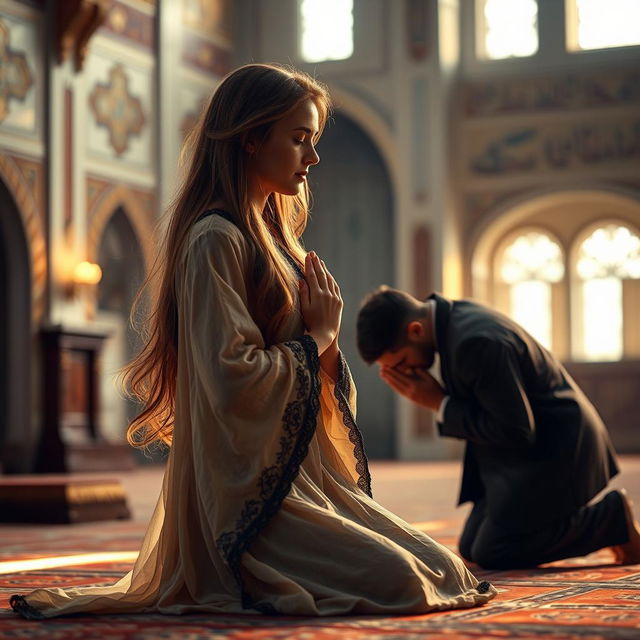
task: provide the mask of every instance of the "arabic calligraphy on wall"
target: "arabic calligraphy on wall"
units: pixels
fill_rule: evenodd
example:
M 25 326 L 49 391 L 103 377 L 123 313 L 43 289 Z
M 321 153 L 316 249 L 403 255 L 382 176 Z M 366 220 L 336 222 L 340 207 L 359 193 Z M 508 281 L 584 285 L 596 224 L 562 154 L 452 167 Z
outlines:
M 510 175 L 515 174 L 564 170 L 632 162 L 640 164 L 640 117 L 627 117 L 614 120 L 574 122 L 557 122 L 545 125 L 517 126 L 497 132 L 484 130 L 470 135 L 465 146 L 468 151 L 467 171 L 472 177 Z

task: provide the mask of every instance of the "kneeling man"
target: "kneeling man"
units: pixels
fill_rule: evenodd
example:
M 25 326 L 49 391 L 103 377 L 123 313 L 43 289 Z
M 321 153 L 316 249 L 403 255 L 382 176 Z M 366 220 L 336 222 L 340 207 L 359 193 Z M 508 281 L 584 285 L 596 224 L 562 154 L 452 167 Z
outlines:
M 440 434 L 467 441 L 459 505 L 470 500 L 474 505 L 459 542 L 461 556 L 485 568 L 500 569 L 528 567 L 565 558 L 585 555 L 601 548 L 612 547 L 618 563 L 640 563 L 640 526 L 634 519 L 625 491 L 612 490 L 596 503 L 588 504 L 618 472 L 615 455 L 602 419 L 559 361 L 513 320 L 473 301 L 452 301 L 435 294 L 423 302 L 401 291 L 383 286 L 364 299 L 357 321 L 358 349 L 366 362 L 379 364 L 381 378 L 398 393 L 435 412 Z M 438 353 L 442 385 L 428 372 Z

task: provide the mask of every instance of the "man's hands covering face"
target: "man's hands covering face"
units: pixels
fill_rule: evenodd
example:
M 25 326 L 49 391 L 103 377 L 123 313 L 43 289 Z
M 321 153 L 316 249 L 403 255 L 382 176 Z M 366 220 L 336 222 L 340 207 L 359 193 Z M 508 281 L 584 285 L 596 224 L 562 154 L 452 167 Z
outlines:
M 421 369 L 413 369 L 413 374 L 409 374 L 387 366 L 383 365 L 380 368 L 380 376 L 384 382 L 397 392 L 412 401 L 420 405 L 437 412 L 441 403 L 445 396 L 444 390 L 432 375 L 425 370 Z

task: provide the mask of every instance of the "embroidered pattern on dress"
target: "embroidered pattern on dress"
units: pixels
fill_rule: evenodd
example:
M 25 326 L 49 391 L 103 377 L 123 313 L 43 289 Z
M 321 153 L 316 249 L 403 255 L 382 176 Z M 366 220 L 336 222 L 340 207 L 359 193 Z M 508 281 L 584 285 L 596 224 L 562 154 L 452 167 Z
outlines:
M 356 470 L 358 474 L 358 487 L 372 498 L 371 482 L 371 478 L 368 466 L 368 461 L 365 453 L 363 439 L 361 433 L 358 428 L 349 405 L 350 389 L 350 380 L 351 376 L 346 360 L 341 351 L 338 363 L 338 379 L 334 387 L 334 394 L 338 402 L 338 406 L 343 416 L 343 424 L 349 429 L 349 440 L 354 446 L 353 453 L 356 460 Z
M 255 603 L 244 590 L 240 569 L 240 558 L 280 507 L 299 471 L 300 466 L 308 452 L 308 447 L 316 428 L 316 421 L 320 406 L 319 358 L 315 341 L 308 334 L 284 343 L 292 352 L 296 361 L 296 397 L 286 406 L 282 418 L 283 433 L 279 441 L 280 446 L 274 465 L 263 469 L 257 484 L 259 499 L 248 500 L 244 505 L 233 531 L 226 531 L 217 538 L 216 545 L 229 565 L 240 589 L 243 607 L 256 609 L 266 614 L 276 614 L 274 607 L 267 603 Z

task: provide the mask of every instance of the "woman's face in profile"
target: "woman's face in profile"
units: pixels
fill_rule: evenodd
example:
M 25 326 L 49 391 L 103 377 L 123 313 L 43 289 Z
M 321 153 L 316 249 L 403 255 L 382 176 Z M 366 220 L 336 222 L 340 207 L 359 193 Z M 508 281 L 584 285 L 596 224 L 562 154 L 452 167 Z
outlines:
M 304 182 L 310 167 L 319 162 L 319 157 L 315 149 L 319 128 L 319 112 L 314 102 L 308 98 L 291 112 L 275 123 L 268 137 L 258 146 L 249 163 L 249 179 L 259 186 L 262 193 L 267 194 L 274 192 L 286 195 L 296 195 Z

